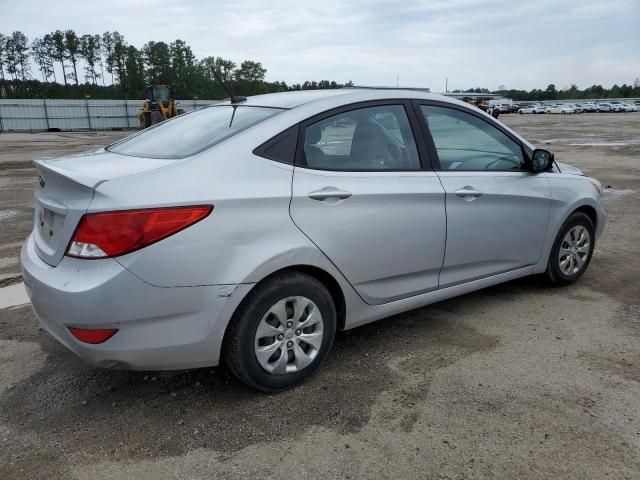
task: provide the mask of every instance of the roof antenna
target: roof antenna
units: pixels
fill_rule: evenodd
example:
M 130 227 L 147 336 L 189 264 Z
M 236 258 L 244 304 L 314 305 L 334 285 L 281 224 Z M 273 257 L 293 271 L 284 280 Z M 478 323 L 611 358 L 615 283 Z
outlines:
M 225 91 L 229 97 L 231 103 L 234 104 L 243 102 L 248 99 L 244 96 L 235 96 L 231 91 L 227 84 L 223 81 L 217 69 L 213 67 L 212 72 L 215 78 L 222 86 Z

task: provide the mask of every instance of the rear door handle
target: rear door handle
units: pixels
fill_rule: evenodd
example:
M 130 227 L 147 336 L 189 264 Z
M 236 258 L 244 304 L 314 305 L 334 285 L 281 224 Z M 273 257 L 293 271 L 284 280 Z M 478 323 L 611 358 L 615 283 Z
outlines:
M 322 201 L 331 198 L 342 199 L 340 200 L 346 199 L 352 196 L 352 193 L 347 191 L 341 190 L 334 187 L 324 187 L 322 189 L 308 193 L 308 197 L 314 200 Z
M 483 193 L 482 191 L 476 190 L 469 186 L 465 186 L 464 188 L 456 190 L 455 193 L 458 196 L 466 200 L 472 200 L 482 195 Z

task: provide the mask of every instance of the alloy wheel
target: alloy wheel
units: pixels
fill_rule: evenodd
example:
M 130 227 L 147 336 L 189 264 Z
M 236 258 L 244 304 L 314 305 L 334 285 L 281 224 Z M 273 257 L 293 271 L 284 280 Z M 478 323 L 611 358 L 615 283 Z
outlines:
M 566 276 L 571 276 L 579 272 L 584 266 L 588 258 L 591 241 L 590 234 L 586 227 L 580 225 L 576 225 L 567 232 L 563 239 L 558 252 L 558 260 L 560 271 Z

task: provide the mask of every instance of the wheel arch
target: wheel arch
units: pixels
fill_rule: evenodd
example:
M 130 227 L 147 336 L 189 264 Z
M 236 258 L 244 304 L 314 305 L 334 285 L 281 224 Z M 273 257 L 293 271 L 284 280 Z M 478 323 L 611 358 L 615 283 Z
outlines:
M 337 323 L 337 329 L 342 331 L 345 327 L 346 319 L 346 299 L 344 290 L 337 279 L 331 273 L 324 269 L 315 265 L 307 264 L 294 264 L 279 268 L 265 275 L 256 282 L 250 290 L 236 307 L 232 318 L 235 313 L 247 299 L 256 286 L 262 284 L 277 275 L 289 272 L 297 272 L 306 274 L 314 278 L 323 284 L 329 292 L 333 300 L 336 309 Z M 225 338 L 231 321 L 225 326 Z
M 598 230 L 597 229 L 599 223 L 598 214 L 596 210 L 593 206 L 589 205 L 582 205 L 571 212 L 567 217 L 568 219 L 572 215 L 577 212 L 581 212 L 587 215 L 592 221 L 594 226 L 594 230 Z
M 324 285 L 332 296 L 336 310 L 337 320 L 337 326 L 338 330 L 343 330 L 346 322 L 346 301 L 344 292 L 338 281 L 334 277 L 333 275 L 320 267 L 309 265 L 296 265 L 284 268 L 279 271 L 274 273 L 280 273 L 288 271 L 295 271 L 307 274 L 315 278 Z
M 577 212 L 583 213 L 591 219 L 594 225 L 594 231 L 601 231 L 603 223 L 607 217 L 601 217 L 602 212 L 597 199 L 586 195 L 569 205 L 563 206 L 561 199 L 556 207 L 552 207 L 552 211 L 546 240 L 538 263 L 534 267 L 533 273 L 542 273 L 546 271 L 550 253 L 556 238 L 558 231 L 571 215 Z M 562 208 L 555 208 L 558 206 Z

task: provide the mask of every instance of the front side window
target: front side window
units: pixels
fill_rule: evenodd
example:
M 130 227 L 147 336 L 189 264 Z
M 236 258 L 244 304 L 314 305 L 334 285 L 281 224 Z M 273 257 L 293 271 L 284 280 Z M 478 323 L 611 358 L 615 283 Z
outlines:
M 452 108 L 432 106 L 422 106 L 421 110 L 425 118 L 437 151 L 441 170 L 481 171 L 490 170 L 512 170 L 516 171 L 525 169 L 524 159 L 521 146 L 491 124 L 473 115 Z
M 130 156 L 173 159 L 192 155 L 232 136 L 240 131 L 256 124 L 282 111 L 281 109 L 225 105 L 208 107 L 196 111 L 164 122 L 153 128 L 127 138 L 108 147 L 109 151 Z
M 304 152 L 307 166 L 311 168 L 331 170 L 420 170 L 420 161 L 408 118 L 403 105 L 386 105 L 363 108 L 341 113 L 319 121 L 306 127 L 304 139 Z

